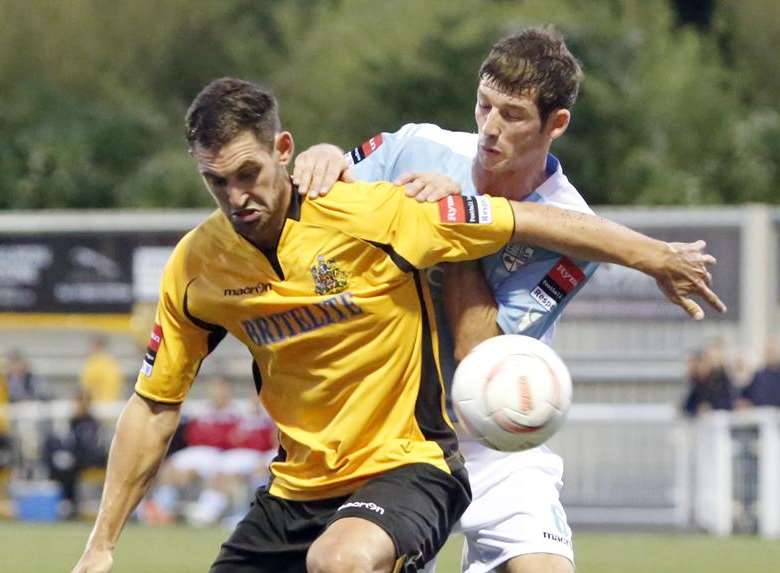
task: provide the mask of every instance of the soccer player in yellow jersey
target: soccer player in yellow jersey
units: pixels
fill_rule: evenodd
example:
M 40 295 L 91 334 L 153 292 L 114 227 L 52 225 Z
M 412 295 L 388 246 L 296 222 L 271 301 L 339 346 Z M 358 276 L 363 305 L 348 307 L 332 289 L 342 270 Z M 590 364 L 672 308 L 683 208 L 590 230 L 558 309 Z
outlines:
M 514 203 L 502 198 L 449 196 L 436 203 L 421 203 L 405 197 L 403 189 L 387 183 L 339 183 L 326 198 L 300 200 L 286 171 L 294 150 L 292 134 L 281 129 L 275 99 L 258 85 L 226 77 L 208 84 L 196 97 L 187 114 L 187 137 L 199 170 L 219 209 L 179 243 L 165 269 L 155 327 L 133 395 L 117 424 L 100 511 L 76 572 L 109 571 L 121 528 L 153 478 L 177 424 L 181 405 L 203 360 L 228 331 L 244 343 L 254 358 L 254 379 L 260 399 L 280 429 L 280 453 L 271 467 L 272 482 L 258 491 L 250 511 L 222 547 L 211 572 L 324 573 L 417 571 L 435 554 L 470 501 L 470 491 L 451 424 L 445 413 L 435 330 L 427 288 L 418 271 L 439 262 L 473 259 L 495 251 L 511 239 L 555 249 L 569 255 L 630 265 L 651 274 L 681 297 L 696 291 L 719 303 L 708 287 L 707 265 L 715 261 L 694 244 L 677 249 L 597 218 L 539 205 Z

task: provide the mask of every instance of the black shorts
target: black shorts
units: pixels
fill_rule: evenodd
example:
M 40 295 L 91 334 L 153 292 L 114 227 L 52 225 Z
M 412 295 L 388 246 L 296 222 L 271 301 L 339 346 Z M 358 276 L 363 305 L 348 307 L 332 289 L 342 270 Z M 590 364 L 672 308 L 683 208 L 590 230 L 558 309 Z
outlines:
M 349 496 L 314 501 L 292 501 L 273 496 L 264 488 L 259 489 L 248 513 L 223 545 L 210 573 L 305 573 L 306 554 L 310 545 L 332 522 L 345 517 L 359 517 L 373 522 L 389 534 L 395 546 L 397 559 L 404 563 L 400 571 L 411 572 L 421 570 L 426 562 L 433 558 L 445 542 L 451 530 L 470 502 L 470 490 L 465 470 L 457 470 L 451 475 L 429 464 L 419 463 L 399 467 L 373 479 Z

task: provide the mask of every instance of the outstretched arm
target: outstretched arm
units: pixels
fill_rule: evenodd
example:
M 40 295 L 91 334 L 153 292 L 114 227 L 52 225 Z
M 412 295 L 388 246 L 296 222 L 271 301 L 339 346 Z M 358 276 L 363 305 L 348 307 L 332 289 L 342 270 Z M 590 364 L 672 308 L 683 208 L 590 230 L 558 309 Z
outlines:
M 715 258 L 704 251 L 706 244 L 703 240 L 692 243 L 669 243 L 651 238 L 607 219 L 529 202 L 510 201 L 515 217 L 515 229 L 510 242 L 519 242 L 539 246 L 577 259 L 613 263 L 636 269 L 654 278 L 659 288 L 670 301 L 682 307 L 693 318 L 700 321 L 704 316 L 703 310 L 689 295 L 701 296 L 709 305 L 720 312 L 726 312 L 726 306 L 710 288 L 711 278 L 708 267 L 716 263 Z
M 110 571 L 113 561 L 113 552 L 127 518 L 146 492 L 161 463 L 180 418 L 180 404 L 168 405 L 150 401 L 134 394 L 127 403 L 117 423 L 116 431 L 110 450 L 106 479 L 98 515 L 84 552 L 72 573 L 102 573 Z

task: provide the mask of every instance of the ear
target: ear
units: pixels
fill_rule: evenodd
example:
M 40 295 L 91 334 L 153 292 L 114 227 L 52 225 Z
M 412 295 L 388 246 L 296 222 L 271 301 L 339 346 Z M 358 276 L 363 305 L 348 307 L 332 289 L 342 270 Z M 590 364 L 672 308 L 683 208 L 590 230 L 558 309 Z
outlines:
M 279 164 L 286 166 L 290 163 L 294 154 L 294 140 L 292 134 L 287 131 L 283 131 L 275 135 L 274 144 L 274 153 L 276 156 Z
M 567 109 L 556 109 L 550 113 L 546 121 L 545 130 L 552 141 L 563 135 L 568 127 L 571 117 L 571 112 Z

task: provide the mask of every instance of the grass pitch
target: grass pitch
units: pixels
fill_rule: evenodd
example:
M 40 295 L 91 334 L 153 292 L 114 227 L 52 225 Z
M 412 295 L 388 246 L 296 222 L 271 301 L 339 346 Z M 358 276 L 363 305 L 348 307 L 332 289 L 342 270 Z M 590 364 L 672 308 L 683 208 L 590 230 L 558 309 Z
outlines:
M 755 573 L 780 571 L 780 542 L 748 537 L 715 538 L 706 536 L 593 533 L 579 533 L 575 538 L 578 573 Z M 189 573 L 206 571 L 217 553 L 220 544 L 229 533 L 221 529 L 194 529 L 182 527 L 162 527 L 154 528 L 129 526 L 123 534 L 115 560 L 114 573 Z M 49 573 L 69 571 L 78 558 L 89 531 L 89 526 L 81 524 L 26 524 L 3 522 L 0 526 L 0 570 L 9 573 Z M 439 560 L 439 573 L 459 573 L 459 540 L 451 540 Z

